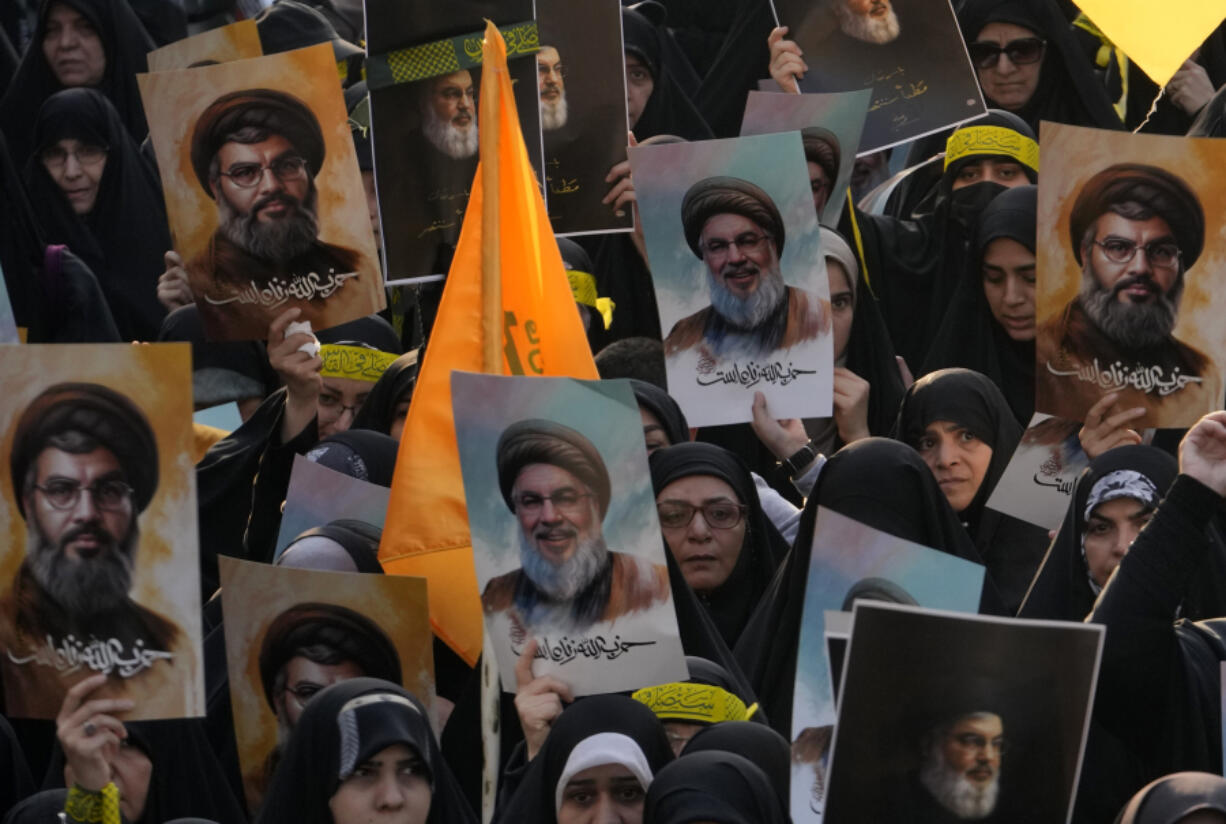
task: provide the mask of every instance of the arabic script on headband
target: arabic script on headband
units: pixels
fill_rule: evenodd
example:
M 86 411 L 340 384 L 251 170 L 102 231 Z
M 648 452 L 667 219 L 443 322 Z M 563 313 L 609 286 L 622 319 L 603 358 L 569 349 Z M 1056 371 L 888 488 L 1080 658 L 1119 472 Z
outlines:
M 746 387 L 752 387 L 764 382 L 774 385 L 787 386 L 801 376 L 816 374 L 816 370 L 805 370 L 796 368 L 790 361 L 786 366 L 780 361 L 761 363 L 751 361 L 743 365 L 733 362 L 729 367 L 722 369 L 713 369 L 708 373 L 696 375 L 696 383 L 701 386 L 708 386 L 720 384 L 739 384 Z
M 174 656 L 171 652 L 146 648 L 141 640 L 137 640 L 131 650 L 125 650 L 123 643 L 117 639 L 80 639 L 68 634 L 58 645 L 49 633 L 42 644 L 31 650 L 29 656 L 16 656 L 12 650 L 6 651 L 11 662 L 18 665 L 33 663 L 54 668 L 61 672 L 70 673 L 86 668 L 96 673 L 110 674 L 117 672 L 120 677 L 128 678 L 150 668 L 159 660 L 172 660 Z
M 1081 364 L 1075 369 L 1063 371 L 1053 367 L 1050 361 L 1045 365 L 1051 374 L 1062 377 L 1075 377 L 1082 381 L 1092 383 L 1107 391 L 1130 388 L 1147 393 L 1156 393 L 1164 397 L 1181 390 L 1193 383 L 1199 384 L 1204 381 L 1201 377 L 1181 374 L 1179 367 L 1173 367 L 1169 379 L 1163 367 L 1157 365 L 1147 366 L 1137 364 L 1130 368 L 1117 360 L 1105 369 L 1101 367 L 1096 357 L 1090 364 Z
M 257 304 L 267 307 L 274 307 L 285 303 L 290 300 L 303 300 L 307 301 L 317 298 L 328 298 L 342 287 L 347 280 L 358 277 L 359 272 L 340 273 L 330 272 L 326 277 L 314 272 L 301 275 L 297 275 L 290 279 L 274 278 L 262 287 L 252 280 L 249 286 L 233 292 L 228 298 L 216 299 L 206 293 L 205 298 L 212 305 L 225 305 L 236 301 L 242 304 Z

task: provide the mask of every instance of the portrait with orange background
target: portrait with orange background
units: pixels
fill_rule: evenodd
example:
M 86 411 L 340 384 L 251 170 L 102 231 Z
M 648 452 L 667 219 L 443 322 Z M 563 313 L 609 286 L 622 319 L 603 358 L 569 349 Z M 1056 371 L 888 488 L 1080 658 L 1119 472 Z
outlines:
M 188 68 L 202 62 L 221 63 L 263 56 L 263 52 L 255 21 L 247 19 L 206 31 L 174 42 L 150 52 L 148 56 L 148 67 L 150 72 L 157 72 Z

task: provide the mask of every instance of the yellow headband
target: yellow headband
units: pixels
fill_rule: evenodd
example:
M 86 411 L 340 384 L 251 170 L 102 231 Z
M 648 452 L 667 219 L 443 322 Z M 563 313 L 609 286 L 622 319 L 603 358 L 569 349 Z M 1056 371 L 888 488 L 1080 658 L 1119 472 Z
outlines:
M 662 720 L 675 720 L 707 724 L 713 724 L 725 721 L 741 721 L 750 719 L 757 706 L 748 709 L 741 699 L 720 687 L 703 684 L 680 682 L 642 688 L 632 693 L 632 698 L 646 705 Z
M 375 383 L 392 362 L 396 359 L 397 355 L 363 347 L 331 344 L 324 344 L 319 351 L 324 362 L 321 372 L 323 377 L 352 379 Z
M 595 309 L 601 314 L 606 331 L 611 325 L 615 304 L 611 299 L 598 297 L 595 278 L 592 274 L 577 270 L 565 270 L 571 288 L 574 300 L 578 303 Z
M 1037 142 L 1011 129 L 998 126 L 975 126 L 956 130 L 947 141 L 944 168 L 947 169 L 954 162 L 965 157 L 979 155 L 1001 155 L 1011 157 L 1037 173 L 1039 169 L 1039 147 Z

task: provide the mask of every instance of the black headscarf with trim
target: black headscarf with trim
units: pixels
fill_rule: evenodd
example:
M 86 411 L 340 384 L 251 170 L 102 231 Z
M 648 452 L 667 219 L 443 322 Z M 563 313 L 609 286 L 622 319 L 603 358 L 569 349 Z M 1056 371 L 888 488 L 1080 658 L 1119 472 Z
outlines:
M 42 44 L 46 34 L 48 13 L 51 6 L 58 3 L 69 6 L 88 20 L 99 33 L 107 60 L 103 81 L 97 88 L 110 100 L 133 141 L 139 144 L 149 133 L 136 75 L 147 71 L 147 53 L 155 48 L 155 44 L 126 0 L 41 0 L 35 29 L 29 46 L 0 104 L 0 127 L 8 140 L 14 161 L 21 166 L 34 150 L 32 127 L 36 113 L 49 96 L 63 89 L 43 53 Z
M 323 525 L 310 528 L 293 538 L 278 558 L 278 563 L 298 541 L 314 537 L 327 538 L 340 546 L 353 562 L 356 573 L 383 574 L 384 570 L 378 560 L 377 553 L 382 530 L 355 519 L 338 519 Z
M 352 428 L 358 430 L 371 430 L 390 436 L 392 428 L 396 421 L 396 406 L 411 399 L 419 369 L 419 350 L 414 349 L 396 358 L 386 369 L 372 388 L 361 408 L 354 417 Z
M 754 482 L 744 462 L 733 453 L 711 444 L 688 441 L 653 452 L 649 460 L 654 491 L 658 496 L 672 482 L 691 476 L 710 476 L 728 483 L 747 510 L 745 514 L 746 531 L 740 554 L 733 569 L 724 583 L 711 591 L 695 594 L 710 615 L 729 648 L 733 647 L 788 550 L 787 544 L 763 511 Z
M 771 727 L 751 721 L 726 721 L 703 728 L 694 734 L 684 748 L 681 755 L 685 756 L 704 751 L 718 751 L 735 753 L 747 757 L 762 770 L 773 786 L 783 808 L 787 809 L 790 803 L 789 792 L 791 769 L 791 746 L 788 740 Z
M 653 414 L 661 424 L 671 446 L 689 442 L 691 440 L 688 422 L 681 408 L 666 390 L 645 381 L 631 378 L 630 382 L 636 401 L 641 408 L 645 408 Z
M 83 259 L 97 277 L 120 333 L 125 340 L 156 341 L 166 310 L 157 299 L 157 280 L 165 268 L 163 254 L 172 247 L 166 211 L 159 181 L 109 100 L 95 89 L 75 88 L 57 92 L 46 99 L 35 119 L 32 145 L 35 153 L 26 164 L 25 176 L 36 215 L 47 242 L 66 245 Z M 37 154 L 64 139 L 73 139 L 108 149 L 93 209 L 85 215 L 77 215 Z
M 785 824 L 791 820 L 778 800 L 776 791 L 767 775 L 750 760 L 736 753 L 715 750 L 684 754 L 660 772 L 648 792 L 644 813 L 644 824 L 688 824 L 693 821 L 708 824 Z
M 818 506 L 828 508 L 880 531 L 980 564 L 984 563 L 969 534 L 950 507 L 928 467 L 914 450 L 896 441 L 874 437 L 857 441 L 841 449 L 825 463 L 803 512 L 796 540 L 735 646 L 734 653 L 769 718 L 771 726 L 785 736 L 791 736 L 792 704 L 797 654 Z M 990 572 L 985 578 L 981 612 L 1002 613 Z
M 949 421 L 963 426 L 992 449 L 992 455 L 984 477 L 970 505 L 958 514 L 997 587 L 1007 614 L 1014 615 L 1021 602 L 1048 543 L 1044 529 L 986 508 L 985 503 L 1003 474 L 1020 440 L 1024 429 L 1015 418 L 999 388 L 984 375 L 967 369 L 952 368 L 937 371 L 921 377 L 908 391 L 900 407 L 894 436 L 917 450 L 927 426 L 935 421 Z
M 1036 249 L 1037 186 L 1021 186 L 1006 190 L 993 199 L 983 214 L 976 242 L 976 266 L 968 266 L 958 285 L 923 366 L 924 373 L 950 367 L 964 367 L 984 374 L 1001 389 L 1016 420 L 1024 427 L 1029 422 L 1034 410 L 1035 341 L 1014 341 L 994 318 L 984 292 L 982 268 L 984 253 L 993 241 L 1004 238 L 1016 241 L 1033 253 Z
M 420 700 L 396 684 L 371 678 L 359 678 L 337 682 L 314 697 L 301 715 L 270 784 L 256 824 L 334 824 L 329 802 L 341 783 L 341 771 L 347 756 L 358 764 L 394 744 L 405 744 L 421 759 L 433 788 L 427 824 L 476 824 L 477 819 L 459 791 L 459 787 L 439 751 L 427 711 Z M 354 708 L 350 702 L 365 697 L 372 700 Z
M 1226 815 L 1226 778 L 1208 773 L 1187 771 L 1164 776 L 1146 785 L 1131 799 L 1115 820 L 1115 824 L 1178 824 L 1197 812 L 1211 811 Z

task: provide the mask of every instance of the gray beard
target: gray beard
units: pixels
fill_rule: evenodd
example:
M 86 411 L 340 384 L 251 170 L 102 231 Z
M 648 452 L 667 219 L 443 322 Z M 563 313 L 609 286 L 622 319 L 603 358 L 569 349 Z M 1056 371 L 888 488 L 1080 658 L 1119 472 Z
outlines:
M 722 277 L 708 271 L 711 306 L 729 325 L 742 330 L 750 331 L 764 323 L 786 298 L 788 291 L 777 262 L 766 268 L 759 268 L 760 278 L 756 290 L 746 298 L 741 298 L 733 294 L 724 283 Z M 723 271 L 729 271 L 727 266 Z
M 602 536 L 580 541 L 573 556 L 559 564 L 555 564 L 543 556 L 521 529 L 520 533 L 520 558 L 523 572 L 540 592 L 552 601 L 569 602 L 592 582 L 602 570 L 607 559 L 608 549 Z
M 1177 317 L 1185 282 L 1182 273 L 1169 293 L 1158 295 L 1154 302 L 1143 304 L 1119 301 L 1117 294 L 1129 285 L 1123 277 L 1110 288 L 1104 288 L 1097 282 L 1091 263 L 1084 265 L 1079 297 L 1082 307 L 1095 326 L 1108 338 L 1125 350 L 1143 348 L 1159 344 L 1171 336 Z
M 139 536 L 135 521 L 125 539 L 111 546 L 94 558 L 69 559 L 63 547 L 74 535 L 70 531 L 57 545 L 48 540 L 32 518 L 27 524 L 27 555 L 24 563 L 43 591 L 68 614 L 74 616 L 94 615 L 116 607 L 126 601 L 130 588 L 136 548 Z
M 439 119 L 433 110 L 427 109 L 422 126 L 423 132 L 431 144 L 442 153 L 454 159 L 464 159 L 476 155 L 480 144 L 475 118 L 468 128 L 462 129 L 455 127 L 451 122 Z
M 982 788 L 973 783 L 962 773 L 951 768 L 945 760 L 937 745 L 929 754 L 919 776 L 922 784 L 943 807 L 960 819 L 971 820 L 986 818 L 994 811 L 999 789 L 999 774 L 995 775 L 990 784 Z
M 892 7 L 885 19 L 880 20 L 851 13 L 842 4 L 842 0 L 835 0 L 835 9 L 842 31 L 852 38 L 879 45 L 891 42 L 897 38 L 900 32 L 900 23 Z
M 309 251 L 317 240 L 319 228 L 316 210 L 317 193 L 313 180 L 306 198 L 296 204 L 291 213 L 282 218 L 266 223 L 260 222 L 256 209 L 245 215 L 238 212 L 222 194 L 218 199 L 219 221 L 218 232 L 233 244 L 253 257 L 270 262 L 285 262 Z
M 550 102 L 541 99 L 541 124 L 544 131 L 551 131 L 559 129 L 566 125 L 568 118 L 568 104 L 564 92 L 556 101 Z

